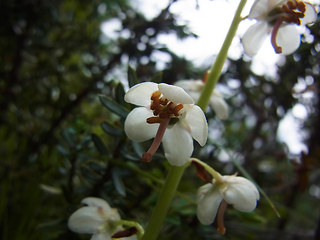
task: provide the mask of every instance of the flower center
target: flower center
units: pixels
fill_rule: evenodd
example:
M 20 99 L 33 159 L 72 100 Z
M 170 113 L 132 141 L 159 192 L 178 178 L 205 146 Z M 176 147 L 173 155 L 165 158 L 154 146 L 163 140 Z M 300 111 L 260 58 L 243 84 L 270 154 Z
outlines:
M 288 24 L 295 24 L 300 25 L 301 23 L 301 18 L 305 17 L 306 6 L 304 2 L 302 1 L 291 0 L 286 3 L 270 12 L 269 17 L 270 15 L 270 19 L 276 19 L 273 28 L 271 38 L 272 45 L 275 50 L 276 53 L 282 53 L 282 48 L 278 45 L 276 41 L 276 37 L 281 26 L 283 22 L 287 23 Z
M 161 123 L 164 119 L 168 119 L 176 118 L 180 115 L 179 112 L 183 107 L 183 105 L 181 104 L 176 104 L 163 97 L 161 97 L 161 91 L 157 91 L 152 94 L 151 99 L 152 103 L 151 101 L 150 109 L 153 110 L 154 117 L 150 117 L 147 119 L 147 123 L 151 124 L 156 123 Z
M 151 99 L 151 103 L 150 108 L 153 112 L 154 117 L 150 117 L 146 120 L 148 124 L 160 123 L 159 127 L 153 142 L 149 149 L 142 156 L 142 161 L 146 162 L 150 162 L 152 159 L 152 157 L 159 147 L 167 127 L 171 123 L 176 123 L 179 115 L 179 111 L 183 108 L 183 104 L 176 104 L 161 96 L 161 91 L 157 91 L 152 94 Z

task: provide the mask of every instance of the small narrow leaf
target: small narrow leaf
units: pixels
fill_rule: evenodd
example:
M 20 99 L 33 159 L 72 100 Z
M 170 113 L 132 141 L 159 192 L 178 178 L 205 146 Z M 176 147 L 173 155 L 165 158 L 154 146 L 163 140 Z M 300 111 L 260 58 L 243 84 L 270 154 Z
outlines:
M 112 176 L 113 182 L 117 192 L 122 196 L 126 196 L 126 194 L 125 187 L 121 178 L 120 173 L 119 171 L 115 169 L 115 170 L 112 171 Z
M 122 105 L 125 105 L 126 104 L 124 100 L 125 92 L 123 85 L 120 81 L 116 86 L 115 89 L 115 95 L 116 101 Z
M 95 134 L 93 134 L 91 135 L 92 139 L 92 140 L 95 146 L 100 153 L 106 155 L 108 154 L 108 151 L 102 140 Z
M 152 77 L 151 82 L 160 83 L 162 82 L 162 76 L 163 76 L 162 72 L 159 72 L 157 73 Z
M 118 136 L 118 137 L 123 135 L 123 130 L 120 128 L 112 125 L 107 122 L 103 122 L 102 124 L 101 122 L 101 126 L 104 131 L 108 134 L 112 136 Z
M 139 83 L 136 73 L 136 71 L 130 66 L 128 66 L 128 81 L 129 87 L 131 87 Z
M 112 112 L 118 115 L 123 118 L 125 118 L 128 114 L 129 111 L 121 105 L 111 98 L 107 96 L 103 95 L 100 95 L 99 98 L 102 104 L 108 109 Z

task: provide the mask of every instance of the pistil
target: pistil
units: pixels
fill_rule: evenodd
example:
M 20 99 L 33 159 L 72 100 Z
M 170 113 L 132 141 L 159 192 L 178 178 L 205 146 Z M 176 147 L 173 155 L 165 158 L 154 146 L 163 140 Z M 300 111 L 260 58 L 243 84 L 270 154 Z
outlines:
M 165 118 L 167 119 L 162 119 L 162 121 L 161 121 L 155 137 L 153 142 L 147 152 L 143 153 L 142 157 L 142 161 L 146 162 L 150 162 L 152 159 L 152 157 L 159 147 L 163 137 L 166 129 L 170 121 L 170 118 Z
M 272 45 L 276 53 L 282 53 L 282 47 L 278 46 L 277 42 L 276 41 L 276 37 L 279 29 L 283 21 L 283 20 L 281 17 L 277 19 L 276 23 L 275 23 L 272 31 L 271 40 Z
M 217 229 L 220 234 L 224 235 L 226 231 L 226 228 L 224 226 L 224 213 L 226 209 L 227 205 L 227 202 L 224 200 L 223 200 L 220 205 L 219 207 L 217 219 L 218 228 Z

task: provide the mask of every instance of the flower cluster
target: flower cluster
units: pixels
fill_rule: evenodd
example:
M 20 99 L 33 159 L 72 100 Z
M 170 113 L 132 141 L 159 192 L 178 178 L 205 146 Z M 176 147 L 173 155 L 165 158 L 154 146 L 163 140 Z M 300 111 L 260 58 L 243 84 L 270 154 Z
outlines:
M 248 18 L 257 20 L 258 21 L 247 30 L 242 39 L 245 52 L 250 56 L 252 56 L 256 54 L 263 43 L 267 36 L 271 33 L 271 43 L 276 53 L 291 54 L 300 46 L 300 34 L 295 26 L 302 26 L 315 21 L 317 16 L 317 13 L 314 7 L 309 3 L 303 1 L 295 0 L 256 0 L 250 11 Z
M 193 151 L 193 144 L 192 137 L 202 146 L 206 143 L 208 131 L 207 121 L 203 112 L 199 106 L 194 105 L 194 101 L 182 88 L 162 83 L 158 84 L 151 82 L 146 82 L 136 85 L 128 90 L 125 96 L 125 101 L 139 106 L 130 112 L 125 121 L 125 131 L 128 137 L 133 141 L 142 142 L 154 138 L 154 141 L 149 149 L 142 157 L 142 161 L 151 161 L 152 157 L 162 142 L 165 154 L 170 164 L 177 166 L 182 166 L 188 161 Z

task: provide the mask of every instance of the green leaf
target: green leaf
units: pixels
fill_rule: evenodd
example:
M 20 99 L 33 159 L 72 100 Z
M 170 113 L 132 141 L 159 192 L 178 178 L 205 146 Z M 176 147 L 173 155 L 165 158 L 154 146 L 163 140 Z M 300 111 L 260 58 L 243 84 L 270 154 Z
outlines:
M 129 64 L 128 69 L 128 81 L 129 87 L 131 87 L 139 83 L 136 73 L 136 72 Z
M 118 137 L 123 135 L 123 130 L 120 128 L 112 125 L 105 121 L 101 124 L 102 129 L 108 134 L 112 136 L 118 136 Z
M 125 91 L 123 85 L 120 81 L 116 86 L 115 89 L 115 97 L 116 101 L 122 105 L 124 105 L 127 103 L 124 101 Z
M 151 82 L 160 83 L 162 82 L 162 76 L 163 76 L 162 72 L 159 72 L 157 73 L 152 77 Z
M 64 156 L 69 156 L 69 154 L 70 154 L 68 150 L 60 145 L 59 144 L 56 148 L 59 153 Z
M 115 168 L 112 172 L 112 177 L 115 188 L 118 193 L 122 196 L 126 196 L 125 186 L 124 185 L 122 179 L 120 175 L 120 172 L 116 169 Z
M 107 96 L 103 95 L 100 95 L 99 98 L 102 104 L 108 109 L 112 112 L 118 115 L 123 118 L 127 118 L 125 117 L 127 116 L 129 111 L 121 105 L 115 101 L 111 98 Z
M 106 155 L 108 154 L 108 151 L 102 140 L 100 139 L 98 135 L 94 134 L 91 135 L 92 139 L 92 140 L 95 146 L 100 153 Z

